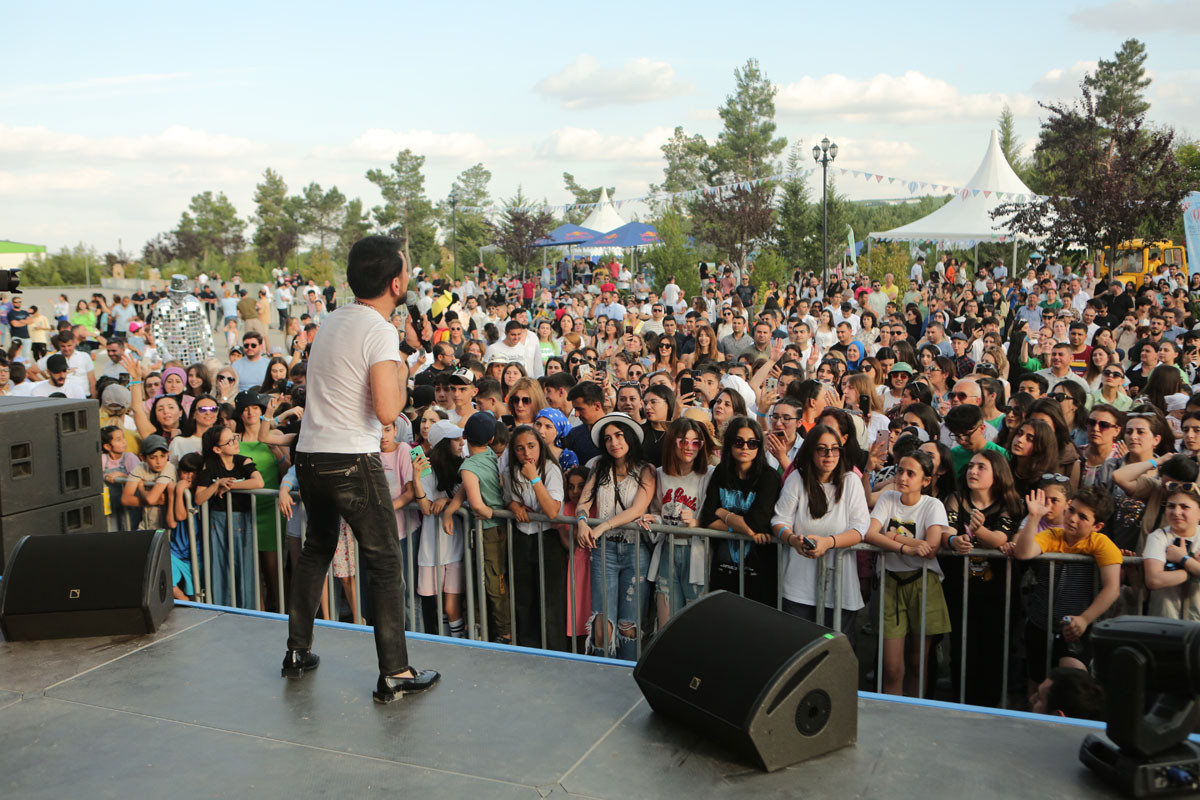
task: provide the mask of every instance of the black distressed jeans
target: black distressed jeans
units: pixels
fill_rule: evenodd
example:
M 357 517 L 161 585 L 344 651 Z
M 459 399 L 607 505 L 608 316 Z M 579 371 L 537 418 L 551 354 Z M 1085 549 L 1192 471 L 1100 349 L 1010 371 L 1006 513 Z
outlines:
M 378 454 L 297 453 L 296 457 L 297 479 L 308 522 L 306 539 L 292 580 L 288 648 L 306 650 L 312 647 L 314 622 L 324 581 L 337 545 L 340 518 L 345 519 L 357 540 L 361 560 L 371 580 L 374 630 L 380 674 L 389 676 L 409 668 L 404 625 L 404 582 L 397 526 L 381 461 Z

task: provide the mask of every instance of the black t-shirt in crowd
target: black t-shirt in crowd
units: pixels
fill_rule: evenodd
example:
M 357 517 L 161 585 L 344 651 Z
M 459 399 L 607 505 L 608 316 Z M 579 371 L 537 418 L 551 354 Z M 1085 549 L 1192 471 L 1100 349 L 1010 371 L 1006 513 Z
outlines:
M 8 312 L 8 317 L 12 338 L 29 339 L 30 335 L 28 326 L 12 326 L 11 323 L 15 321 L 21 321 L 25 320 L 31 316 L 30 312 L 24 309 L 13 309 Z
M 205 459 L 204 466 L 198 476 L 197 481 L 197 486 L 209 486 L 222 478 L 231 477 L 238 481 L 250 479 L 257 470 L 256 463 L 250 458 L 241 454 L 233 456 L 233 468 L 228 470 L 220 460 L 210 457 Z M 249 512 L 251 507 L 251 495 L 235 493 L 232 500 L 233 510 L 237 512 Z M 209 507 L 219 511 L 225 511 L 224 497 L 218 498 L 214 495 L 211 501 L 216 504 Z

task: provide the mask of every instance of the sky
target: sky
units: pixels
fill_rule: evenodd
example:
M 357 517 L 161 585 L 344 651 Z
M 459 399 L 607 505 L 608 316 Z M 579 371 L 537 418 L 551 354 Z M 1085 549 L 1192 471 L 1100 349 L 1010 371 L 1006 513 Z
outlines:
M 615 185 L 617 199 L 642 196 L 662 175 L 661 147 L 677 125 L 712 140 L 722 129 L 716 110 L 734 87 L 733 71 L 753 56 L 776 87 L 778 134 L 809 149 L 825 135 L 840 146 L 835 167 L 960 186 L 975 172 L 1002 106 L 1010 105 L 1027 150 L 1036 141 L 1042 102 L 1076 96 L 1080 77 L 1132 35 L 1147 44 L 1152 121 L 1200 137 L 1200 71 L 1192 54 L 1200 41 L 1200 3 L 1195 0 L 1020 0 L 974 7 L 960 2 L 809 4 L 790 2 L 595 3 L 579 14 L 548 3 L 225 3 L 106 3 L 10 3 L 0 79 L 0 238 L 57 248 L 81 243 L 139 254 L 146 239 L 175 226 L 194 193 L 224 191 L 244 218 L 253 214 L 253 189 L 268 166 L 281 174 L 294 194 L 313 181 L 375 206 L 381 199 L 364 172 L 387 165 L 404 147 L 424 155 L 427 195 L 443 199 L 457 173 L 481 161 L 493 173 L 492 196 L 503 200 L 521 191 L 555 205 L 571 201 L 560 174 L 571 171 L 583 186 Z M 839 190 L 856 199 L 904 196 L 906 189 L 836 175 Z M 630 203 L 621 212 L 634 217 L 641 207 Z

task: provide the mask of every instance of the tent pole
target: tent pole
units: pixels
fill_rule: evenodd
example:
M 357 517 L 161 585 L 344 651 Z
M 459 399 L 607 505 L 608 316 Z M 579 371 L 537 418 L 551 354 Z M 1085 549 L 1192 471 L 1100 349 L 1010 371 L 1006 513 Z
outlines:
M 977 278 L 978 276 L 980 267 L 979 263 L 978 248 L 978 240 L 974 246 L 974 273 Z
M 1014 237 L 1013 245 L 1012 268 L 1012 273 L 1015 277 L 1018 267 L 1017 260 L 1017 250 L 1018 244 L 1016 238 Z

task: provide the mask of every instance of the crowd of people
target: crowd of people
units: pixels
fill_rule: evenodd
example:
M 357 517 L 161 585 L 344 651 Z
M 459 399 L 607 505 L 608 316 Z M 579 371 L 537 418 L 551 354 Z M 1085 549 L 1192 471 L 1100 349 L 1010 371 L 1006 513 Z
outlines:
M 840 274 L 829 283 L 798 269 L 787 284 L 757 280 L 752 265 L 700 264 L 701 291 L 690 298 L 672 278 L 607 260 L 568 259 L 529 278 L 472 270 L 460 278 L 420 274 L 393 319 L 402 340 L 405 410 L 378 443 L 403 549 L 413 568 L 426 627 L 465 636 L 465 548 L 481 547 L 487 630 L 495 641 L 635 658 L 639 642 L 707 591 L 726 589 L 828 626 L 836 620 L 852 642 L 882 622 L 883 686 L 888 693 L 922 694 L 919 678 L 949 673 L 953 699 L 1000 706 L 1005 666 L 1013 689 L 1026 680 L 1033 708 L 1076 715 L 1098 715 L 1097 690 L 1087 677 L 1089 628 L 1105 616 L 1142 613 L 1200 620 L 1199 493 L 1200 277 L 1169 268 L 1139 287 L 1095 275 L 1089 262 L 1070 266 L 1035 253 L 1024 268 L 919 258 L 903 279 Z M 199 503 L 210 502 L 213 602 L 254 606 L 253 548 L 258 547 L 264 605 L 283 595 L 275 576 L 298 555 L 304 509 L 295 500 L 294 441 L 304 419 L 307 356 L 336 300 L 335 287 L 310 287 L 300 316 L 296 299 L 309 283 L 282 273 L 258 292 L 213 278 L 197 288 L 228 337 L 228 358 L 189 365 L 162 360 L 134 296 L 55 306 L 56 323 L 14 298 L 1 306 L 14 343 L 0 369 L 0 394 L 96 398 L 102 405 L 104 470 L 120 505 L 141 514 L 144 527 L 172 527 L 178 597 L 195 596 L 184 525 Z M 332 570 L 349 598 L 355 592 L 355 540 L 344 528 Z M 461 508 L 468 508 L 482 529 L 478 541 L 462 526 Z M 274 535 L 276 509 L 288 520 L 281 554 Z M 236 493 L 262 487 L 280 490 L 278 500 Z M 1090 557 L 1089 564 L 1037 558 L 1062 553 Z M 268 325 L 280 327 L 281 347 L 268 348 Z M 1122 568 L 1132 555 L 1143 558 L 1142 569 Z M 1006 608 L 1014 635 L 1005 646 Z

